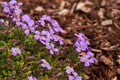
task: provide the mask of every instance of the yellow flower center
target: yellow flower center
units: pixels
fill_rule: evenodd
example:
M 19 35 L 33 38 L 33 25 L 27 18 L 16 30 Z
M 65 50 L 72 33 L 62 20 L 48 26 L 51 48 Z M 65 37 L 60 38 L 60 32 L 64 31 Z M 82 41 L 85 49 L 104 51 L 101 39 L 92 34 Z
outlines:
M 15 10 L 16 12 L 19 11 L 19 8 L 16 8 Z

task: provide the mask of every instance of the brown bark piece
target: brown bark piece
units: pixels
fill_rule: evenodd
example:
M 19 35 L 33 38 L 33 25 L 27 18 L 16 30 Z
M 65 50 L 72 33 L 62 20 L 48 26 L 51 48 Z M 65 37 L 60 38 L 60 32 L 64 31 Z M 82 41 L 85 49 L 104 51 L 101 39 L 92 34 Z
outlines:
M 113 23 L 113 21 L 111 20 L 104 20 L 106 21 L 102 21 L 101 25 L 103 26 L 112 25 Z
M 120 76 L 120 68 L 119 69 L 118 67 L 117 72 Z
M 114 65 L 113 61 L 112 61 L 108 58 L 102 55 L 101 55 L 99 59 L 99 60 L 107 65 L 112 66 Z

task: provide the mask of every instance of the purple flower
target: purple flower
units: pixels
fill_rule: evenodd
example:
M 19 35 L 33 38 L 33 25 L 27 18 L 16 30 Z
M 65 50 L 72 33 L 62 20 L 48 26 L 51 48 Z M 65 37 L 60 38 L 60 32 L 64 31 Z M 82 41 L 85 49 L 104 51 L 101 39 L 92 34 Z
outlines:
M 77 75 L 79 74 L 76 73 L 76 72 L 72 72 L 73 76 L 69 75 L 68 78 L 70 80 L 82 80 L 82 77 Z
M 37 78 L 33 76 L 29 76 L 28 79 L 29 80 L 37 80 Z
M 71 73 L 73 74 L 74 78 L 74 80 L 82 80 L 82 77 L 77 75 L 79 74 L 76 72 Z
M 21 25 L 21 22 L 17 21 L 19 22 L 16 22 L 16 25 L 19 26 Z
M 26 14 L 22 16 L 22 21 L 29 22 L 31 20 L 29 15 Z
M 65 43 L 63 41 L 65 40 L 63 38 L 57 35 L 54 35 L 52 36 L 55 42 L 58 41 L 59 41 L 59 44 L 62 45 Z
M 4 19 L 0 18 L 0 23 L 4 24 L 5 23 Z
M 40 37 L 40 33 L 41 34 L 39 31 L 35 31 L 34 39 L 35 38 L 37 41 Z
M 34 32 L 35 30 L 36 29 L 32 26 L 35 24 L 33 20 L 31 20 L 29 15 L 26 14 L 22 16 L 22 21 L 27 22 L 25 23 L 27 24 L 23 23 L 21 25 L 24 30 L 24 33 L 27 35 L 31 34 L 30 33 L 30 32 Z
M 88 45 L 84 42 L 86 41 L 82 41 L 78 40 L 80 41 L 76 41 L 75 45 L 77 53 L 78 52 L 85 51 L 88 47 Z
M 73 34 L 79 38 L 77 39 L 79 39 L 83 41 L 85 40 L 85 35 L 83 33 L 75 34 L 77 33 Z
M 53 49 L 54 45 L 49 45 L 49 44 L 53 39 L 55 42 L 59 42 L 60 45 L 63 45 L 63 43 L 64 45 L 63 38 L 55 34 L 58 32 L 63 32 L 64 33 L 65 32 L 60 26 L 56 20 L 53 19 L 52 20 L 50 16 L 44 15 L 37 21 L 40 22 L 42 26 L 47 28 L 48 31 L 44 31 L 40 32 L 42 33 L 42 38 L 40 39 L 40 43 L 41 42 L 46 45 L 46 48 L 49 49 L 50 49 L 50 53 L 53 54 L 56 52 L 58 52 L 58 49 L 56 48 L 54 48 Z M 37 35 L 35 36 L 38 40 L 38 37 L 41 37 Z
M 59 76 L 61 75 L 61 72 L 60 72 L 56 75 Z
M 75 71 L 74 70 L 72 67 L 68 66 L 66 68 L 66 73 L 68 74 L 70 74 Z
M 20 26 L 21 25 L 20 18 L 14 17 L 12 20 L 17 24 L 15 25 Z
M 37 21 L 40 22 L 43 27 L 45 27 L 45 22 L 42 20 Z
M 91 56 L 89 57 L 94 57 L 94 54 L 93 53 L 89 51 L 88 53 L 87 51 L 87 55 Z
M 95 57 L 94 59 L 94 54 L 92 52 L 88 52 L 88 53 L 80 58 L 80 60 L 82 63 L 83 61 L 85 66 L 89 66 L 93 63 L 97 61 Z
M 5 7 L 3 11 L 7 13 L 10 13 L 10 9 L 7 7 Z
M 15 23 L 16 22 L 20 21 L 20 18 L 15 17 L 12 19 Z
M 89 55 L 91 57 L 90 60 L 91 63 L 93 63 L 97 62 L 97 59 L 95 58 L 93 53 L 89 51 L 88 50 L 87 55 Z
M 77 76 L 79 75 L 75 72 L 71 73 L 73 74 L 73 76 L 69 75 L 68 78 L 70 80 L 82 80 L 82 77 L 81 76 Z
M 90 44 L 87 38 L 83 33 L 78 33 L 80 34 L 76 34 L 74 35 L 78 37 L 78 38 L 74 45 L 76 48 L 76 50 L 77 52 L 86 51 L 87 53 L 79 59 L 81 60 L 79 61 L 84 62 L 85 67 L 86 66 L 89 66 L 96 61 L 97 61 L 95 57 L 94 59 L 94 55 L 91 51 L 91 47 L 90 49 L 89 44 Z
M 68 80 L 74 80 L 74 76 L 69 75 L 68 78 Z
M 90 61 L 89 63 L 90 58 L 89 60 L 90 56 L 89 55 L 85 55 L 81 57 L 80 60 L 81 62 L 85 62 L 84 65 L 86 66 L 90 66 Z
M 20 24 L 23 30 L 24 28 L 24 30 L 27 29 L 27 24 L 26 24 L 22 22 Z
M 17 3 L 17 1 L 15 0 L 11 0 L 9 3 L 5 2 L 2 3 L 2 5 L 4 8 L 4 12 L 9 14 L 7 15 L 10 16 L 12 18 L 20 15 L 21 12 L 22 14 L 22 9 L 19 7 L 23 4 L 21 3 Z
M 32 20 L 31 20 L 27 22 L 28 26 L 32 27 L 34 25 L 34 21 Z
M 51 22 L 52 25 L 54 30 L 57 32 L 60 32 L 64 33 L 66 32 L 62 29 L 57 21 L 52 19 Z
M 49 44 L 50 40 L 44 36 L 41 36 L 39 40 L 42 44 L 47 45 L 45 44 Z
M 46 15 L 44 15 L 40 18 L 43 20 L 49 21 L 50 22 L 51 21 L 51 17 Z
M 42 26 L 45 27 L 47 25 L 49 29 L 49 31 L 51 32 L 51 29 L 54 34 L 54 31 L 56 32 L 62 32 L 62 33 L 65 33 L 65 31 L 60 26 L 56 20 L 53 19 L 52 20 L 50 16 L 44 15 L 37 21 L 40 22 Z M 46 22 L 50 23 L 51 25 L 48 25 L 46 24 Z M 51 28 L 51 27 L 53 27 Z M 52 30 L 52 29 L 54 29 Z M 55 30 L 53 31 L 53 30 Z
M 49 63 L 44 59 L 41 59 L 42 63 L 43 62 L 41 65 L 42 67 L 46 67 L 49 71 L 51 68 L 51 67 Z
M 16 5 L 19 5 L 20 6 L 24 4 L 20 2 Z
M 18 6 L 22 6 L 24 4 L 20 2 L 19 1 Z
M 53 29 L 51 29 L 53 28 L 49 26 L 48 29 L 49 27 L 49 31 L 52 35 L 53 34 L 55 33 Z
M 84 41 L 88 46 L 90 44 L 86 36 L 82 33 L 76 34 L 75 32 L 75 36 L 79 37 L 78 38 L 77 41 Z
M 31 34 L 30 33 L 30 30 L 28 29 L 27 29 L 23 32 L 27 35 Z
M 44 15 L 38 20 L 38 23 L 39 21 L 44 28 L 46 24 L 45 21 L 46 21 L 50 22 L 51 20 L 50 16 Z
M 44 29 L 41 33 L 45 36 L 46 36 L 46 38 L 50 40 L 54 38 L 51 37 L 55 34 L 48 32 L 50 31 L 45 31 Z
M 43 44 L 45 45 L 49 43 L 50 39 L 49 39 L 46 37 L 44 36 L 48 35 L 46 34 L 50 32 L 46 31 L 43 30 L 42 32 L 36 31 L 35 32 L 34 38 L 37 40 L 38 40 Z
M 78 52 L 90 50 L 87 48 L 89 48 L 88 45 L 89 47 L 89 42 L 87 38 L 88 37 L 84 37 L 86 36 L 82 33 L 76 34 L 75 32 L 75 36 L 79 37 L 78 38 L 74 45 L 76 48 L 77 53 Z
M 21 12 L 22 14 L 22 9 L 20 9 L 20 6 L 15 6 L 14 9 L 16 11 L 14 11 L 16 15 L 20 15 Z
M 53 54 L 59 51 L 57 48 L 54 48 L 54 44 L 46 44 L 46 48 L 50 50 L 50 54 Z
M 27 35 L 31 34 L 30 33 L 30 32 L 34 32 L 35 30 L 35 28 L 33 27 L 25 26 L 24 29 L 25 27 L 24 33 Z
M 2 7 L 7 7 L 8 5 L 8 3 L 6 2 L 2 2 Z
M 11 0 L 9 3 L 10 6 L 12 6 L 16 4 L 18 2 L 15 0 Z
M 0 24 L 2 24 L 6 26 L 8 26 L 9 22 L 4 20 L 5 19 L 0 18 Z
M 13 56 L 16 56 L 17 54 L 21 54 L 21 50 L 18 48 L 12 48 L 11 51 Z
M 50 34 L 50 32 L 46 30 L 42 30 L 41 34 L 42 32 L 42 34 L 48 36 L 46 35 Z

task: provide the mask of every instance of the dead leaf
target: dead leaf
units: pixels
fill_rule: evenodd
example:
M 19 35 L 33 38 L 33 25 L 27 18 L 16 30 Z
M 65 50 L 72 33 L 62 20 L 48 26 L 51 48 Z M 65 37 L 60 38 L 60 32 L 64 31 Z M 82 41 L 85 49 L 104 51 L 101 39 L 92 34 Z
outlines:
M 102 21 L 101 25 L 103 26 L 112 25 L 113 23 L 113 21 L 111 20 L 104 20 L 106 21 Z
M 116 75 L 115 77 L 110 80 L 117 80 L 117 79 Z
M 112 61 L 108 58 L 103 55 L 100 55 L 99 60 L 105 64 L 111 66 L 115 65 L 114 64 L 113 61 Z
M 75 3 L 74 3 L 70 12 L 70 14 L 73 14 L 75 8 L 77 4 Z
M 119 4 L 120 4 L 120 0 L 116 0 L 116 3 Z
M 70 11 L 68 9 L 65 9 L 61 10 L 58 14 L 58 15 L 62 15 L 63 16 L 68 15 Z
M 87 7 L 86 8 L 86 3 L 84 2 L 79 2 L 77 5 L 76 10 L 80 10 L 86 13 L 90 12 L 91 10 L 91 8 Z M 88 4 L 88 3 L 87 2 L 87 4 Z
M 102 20 L 104 17 L 104 9 L 102 8 L 101 7 L 98 13 L 98 15 Z
M 120 74 L 120 68 L 118 68 L 117 71 L 118 74 Z
M 118 61 L 117 62 L 120 64 L 120 58 L 116 60 Z
M 59 7 L 60 10 L 64 9 L 64 7 L 66 3 L 65 1 L 62 1 L 60 5 L 60 9 Z
M 71 40 L 72 39 L 64 39 L 65 44 L 73 45 L 71 44 L 73 44 Z
M 101 2 L 101 6 L 105 6 L 106 5 L 106 1 L 104 0 Z
M 35 8 L 35 11 L 40 12 L 44 11 L 43 7 L 39 6 Z

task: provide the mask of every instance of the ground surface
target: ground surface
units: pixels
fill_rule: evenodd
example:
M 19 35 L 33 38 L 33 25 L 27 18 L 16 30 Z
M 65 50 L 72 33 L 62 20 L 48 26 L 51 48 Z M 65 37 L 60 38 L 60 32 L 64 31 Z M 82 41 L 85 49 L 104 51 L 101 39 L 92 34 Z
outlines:
M 120 80 L 120 0 L 64 0 L 66 1 L 62 0 L 18 0 L 21 1 L 24 3 L 23 12 L 28 13 L 32 16 L 34 16 L 34 19 L 38 19 L 42 14 L 46 14 L 51 16 L 57 20 L 58 20 L 61 25 L 61 27 L 67 31 L 67 33 L 66 35 L 62 35 L 66 40 L 66 46 L 69 45 L 71 45 L 74 40 L 72 37 L 75 35 L 72 35 L 76 32 L 83 32 L 87 36 L 91 43 L 91 47 L 93 48 L 93 52 L 95 53 L 95 57 L 98 59 L 98 63 L 97 63 L 86 69 L 86 73 L 89 77 L 89 80 Z M 81 3 L 86 5 L 81 9 L 80 7 L 77 11 L 76 7 L 80 4 L 77 3 L 81 2 L 83 2 Z M 91 9 L 89 10 L 85 10 L 84 8 Z M 102 22 L 104 21 L 108 21 L 108 23 L 106 22 Z

